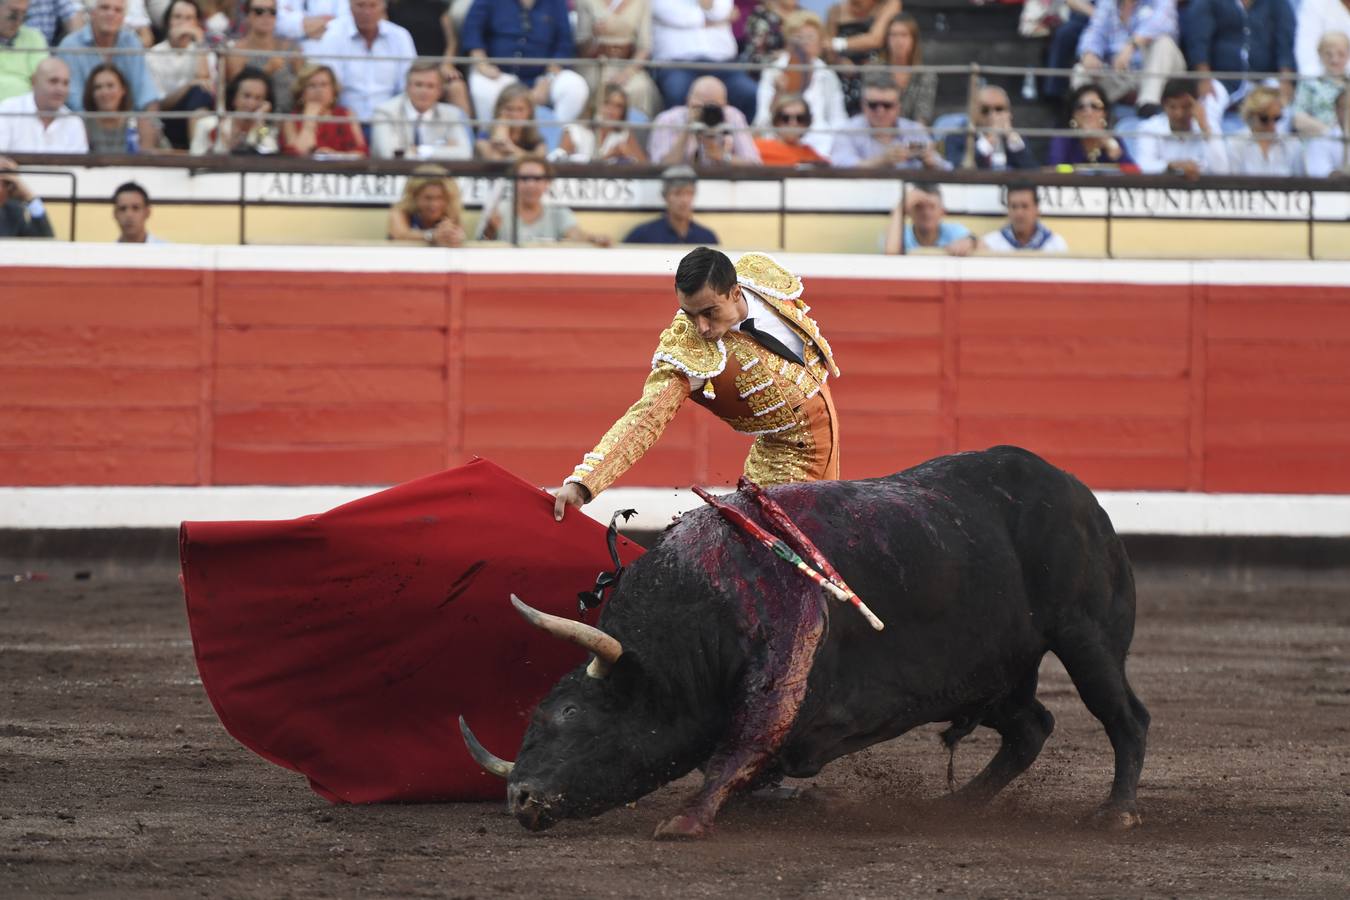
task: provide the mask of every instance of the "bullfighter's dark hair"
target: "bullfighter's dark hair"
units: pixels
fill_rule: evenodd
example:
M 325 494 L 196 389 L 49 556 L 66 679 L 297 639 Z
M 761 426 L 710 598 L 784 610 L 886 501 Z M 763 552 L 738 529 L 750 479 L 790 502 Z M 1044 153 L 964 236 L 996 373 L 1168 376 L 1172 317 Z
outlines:
M 1195 83 L 1191 80 L 1180 78 L 1168 79 L 1165 84 L 1161 98 L 1164 102 L 1168 100 L 1183 96 L 1189 96 L 1195 99 L 1197 95 Z
M 737 281 L 736 271 L 730 259 L 722 252 L 706 247 L 698 247 L 683 258 L 678 266 L 675 278 L 676 289 L 681 295 L 690 296 L 700 291 L 705 285 L 711 288 L 715 294 L 722 295 L 728 294 Z
M 141 185 L 133 181 L 128 181 L 117 187 L 112 196 L 114 204 L 121 194 L 129 192 L 139 194 L 147 208 L 151 207 L 151 202 L 147 192 Z

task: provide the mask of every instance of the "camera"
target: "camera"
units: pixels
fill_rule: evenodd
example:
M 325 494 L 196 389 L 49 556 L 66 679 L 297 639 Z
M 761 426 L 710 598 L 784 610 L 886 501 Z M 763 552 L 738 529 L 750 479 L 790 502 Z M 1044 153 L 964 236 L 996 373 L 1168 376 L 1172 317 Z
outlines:
M 724 124 L 725 119 L 722 107 L 714 105 L 706 105 L 701 108 L 698 121 L 707 128 L 714 129 Z

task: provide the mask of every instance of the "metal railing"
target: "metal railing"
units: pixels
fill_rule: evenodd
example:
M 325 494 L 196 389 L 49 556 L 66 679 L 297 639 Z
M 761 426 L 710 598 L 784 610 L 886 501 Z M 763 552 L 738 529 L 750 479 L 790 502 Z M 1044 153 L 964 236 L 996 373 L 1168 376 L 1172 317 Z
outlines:
M 849 72 L 864 75 L 870 72 L 925 73 L 966 79 L 966 121 L 959 125 L 934 129 L 931 125 L 923 126 L 939 143 L 950 135 L 964 135 L 968 149 L 960 167 L 971 168 L 974 141 L 979 133 L 1002 137 L 1012 132 L 1033 140 L 1052 137 L 1137 139 L 1138 132 L 1116 129 L 1088 130 L 1064 127 L 1042 128 L 990 128 L 975 123 L 976 98 L 989 77 L 1074 76 L 1077 70 L 1036 67 L 983 66 L 975 62 L 967 65 L 895 66 L 868 64 L 850 66 Z M 318 64 L 346 61 L 411 63 L 416 60 L 471 68 L 481 62 L 504 67 L 539 67 L 557 65 L 573 68 L 597 65 L 597 60 L 581 58 L 566 59 L 499 57 L 411 57 L 375 55 L 331 54 L 308 56 L 298 51 L 189 48 L 171 52 L 195 56 L 296 59 Z M 1321 77 L 1294 73 L 1218 72 L 1176 72 L 1167 77 L 1198 81 L 1225 80 L 1294 82 Z M 648 61 L 642 65 L 650 70 L 673 69 L 714 72 L 735 70 L 757 75 L 767 67 L 761 64 L 734 62 L 709 63 Z M 1339 170 L 1350 174 L 1350 102 L 1343 101 L 1344 112 L 1340 136 L 1280 136 L 1281 140 L 1335 141 L 1342 145 Z M 480 115 L 466 117 L 465 124 L 479 132 L 499 126 L 559 127 L 570 123 L 546 119 L 497 119 Z M 56 48 L 53 52 L 59 56 L 93 55 L 102 58 L 148 55 L 149 50 L 137 48 Z M 217 117 L 256 118 L 251 114 L 227 111 L 225 68 L 219 61 L 215 68 L 214 113 Z M 277 126 L 288 122 L 346 122 L 349 117 L 270 112 L 264 118 Z M 77 114 L 87 121 L 114 118 L 128 121 L 145 117 L 145 110 L 124 112 L 83 111 Z M 626 128 L 642 134 L 663 126 L 653 122 L 644 123 L 585 120 L 583 124 Z M 832 125 L 813 129 L 824 134 L 876 133 L 878 129 Z M 159 120 L 194 119 L 201 111 L 156 110 L 153 116 Z M 766 129 L 752 125 L 722 127 L 728 135 L 742 132 L 763 133 Z M 1218 128 L 1213 136 L 1224 140 L 1226 145 L 1251 139 L 1245 135 L 1223 134 Z M 813 63 L 770 67 L 777 71 L 813 71 Z M 0 53 L 35 53 L 31 51 L 0 48 Z M 392 124 L 407 125 L 411 119 L 392 119 Z
M 745 212 L 774 214 L 777 224 L 777 247 L 786 247 L 786 226 L 790 216 L 810 214 L 789 204 L 787 186 L 795 179 L 849 181 L 861 177 L 876 181 L 899 180 L 902 230 L 904 223 L 904 192 L 914 183 L 937 183 L 944 186 L 997 186 L 1030 183 L 1040 189 L 1069 188 L 1105 190 L 1105 207 L 1098 217 L 1105 230 L 1104 256 L 1115 259 L 1114 226 L 1122 215 L 1113 198 L 1115 188 L 1191 192 L 1262 192 L 1304 196 L 1302 219 L 1283 218 L 1287 224 L 1304 224 L 1308 259 L 1317 258 L 1315 239 L 1316 226 L 1328 222 L 1314 218 L 1314 194 L 1350 195 L 1350 179 L 1269 178 L 1241 176 L 1204 176 L 1193 181 L 1177 175 L 1139 175 L 1103 182 L 1102 176 L 1044 171 L 1032 173 L 961 170 L 934 175 L 919 172 L 886 174 L 870 171 L 823 169 L 804 172 L 748 166 L 704 170 L 704 177 L 741 182 L 764 182 L 778 184 L 776 207 L 760 207 Z M 319 161 L 301 158 L 246 157 L 123 156 L 102 158 L 97 165 L 112 167 L 132 166 L 189 170 L 193 175 L 226 174 L 238 175 L 238 191 L 234 200 L 172 200 L 168 203 L 224 203 L 238 208 L 240 243 L 249 244 L 246 212 L 274 206 L 274 202 L 250 200 L 247 191 L 248 175 L 281 173 L 409 176 L 420 164 L 412 160 L 363 160 Z M 21 175 L 60 175 L 72 179 L 70 202 L 78 202 L 77 174 L 48 167 L 85 167 L 92 161 L 83 156 L 18 155 Z M 461 177 L 511 180 L 509 169 L 501 163 L 474 161 L 457 164 L 455 173 Z M 615 167 L 591 164 L 561 164 L 554 166 L 558 179 L 615 178 Z M 621 177 L 658 183 L 663 167 L 648 165 L 625 167 Z M 861 215 L 881 215 L 893 207 L 846 210 Z M 519 243 L 514 234 L 501 236 L 513 244 Z M 631 211 L 654 211 L 651 207 L 633 207 Z M 72 209 L 71 238 L 75 234 Z M 506 200 L 516 196 L 513 187 Z

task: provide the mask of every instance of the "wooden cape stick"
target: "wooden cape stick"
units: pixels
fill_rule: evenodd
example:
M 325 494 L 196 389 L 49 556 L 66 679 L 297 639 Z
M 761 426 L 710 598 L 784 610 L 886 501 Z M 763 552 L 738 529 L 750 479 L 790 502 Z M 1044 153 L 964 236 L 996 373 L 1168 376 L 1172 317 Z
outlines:
M 695 486 L 691 489 L 702 499 L 714 507 L 727 519 L 781 558 L 787 561 L 837 599 L 851 603 L 867 620 L 873 629 L 881 631 L 885 624 L 849 589 L 834 583 L 806 564 L 798 554 L 782 540 L 768 532 L 739 511 L 723 503 L 700 487 Z

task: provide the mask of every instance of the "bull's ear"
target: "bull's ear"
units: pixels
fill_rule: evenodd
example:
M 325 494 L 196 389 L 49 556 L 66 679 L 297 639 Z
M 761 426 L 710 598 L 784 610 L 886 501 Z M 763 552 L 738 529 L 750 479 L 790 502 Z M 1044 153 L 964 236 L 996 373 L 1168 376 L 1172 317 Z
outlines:
M 628 650 L 612 665 L 604 683 L 608 694 L 621 701 L 643 691 L 645 685 L 650 679 L 639 654 Z

